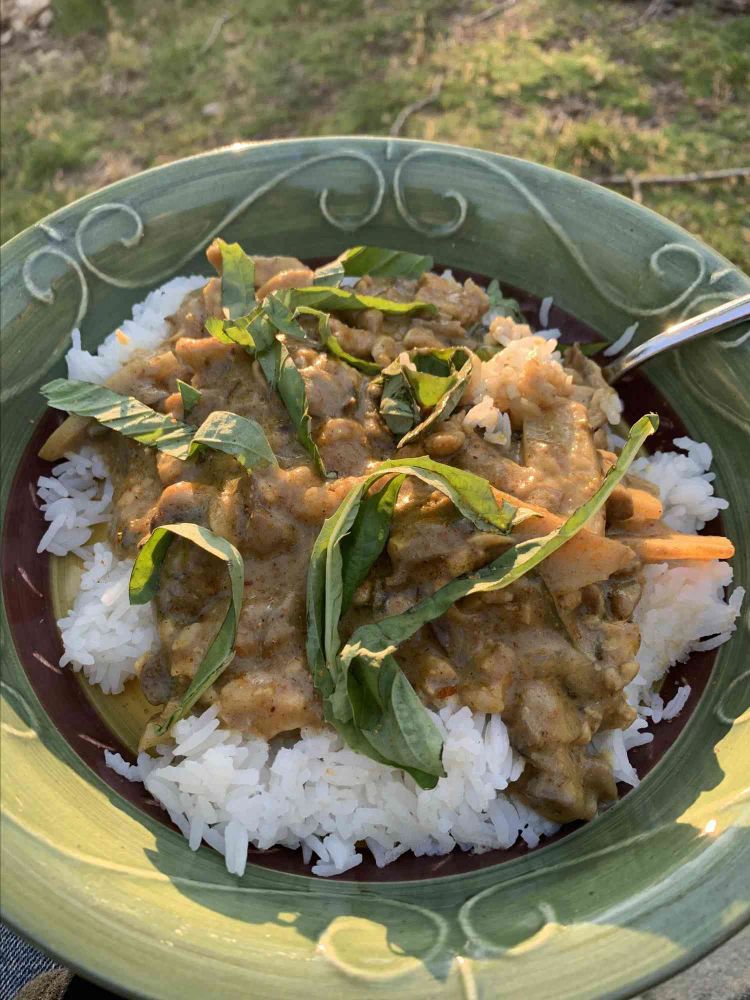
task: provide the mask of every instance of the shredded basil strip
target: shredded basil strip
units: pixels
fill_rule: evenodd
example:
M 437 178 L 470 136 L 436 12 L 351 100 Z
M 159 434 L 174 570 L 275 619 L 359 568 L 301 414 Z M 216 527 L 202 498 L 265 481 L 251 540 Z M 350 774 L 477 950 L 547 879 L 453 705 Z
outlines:
M 206 330 L 213 338 L 222 343 L 242 346 L 249 354 L 254 355 L 255 347 L 255 342 L 249 330 L 248 324 L 249 319 L 255 314 L 251 313 L 249 317 L 240 317 L 236 320 L 224 320 L 214 317 L 207 318 L 204 325 Z
M 247 316 L 225 321 L 212 318 L 204 324 L 211 336 L 223 343 L 233 343 L 241 346 L 256 359 L 269 386 L 278 393 L 291 419 L 299 441 L 313 460 L 316 470 L 325 479 L 326 473 L 324 463 L 312 435 L 312 426 L 304 380 L 283 342 L 279 339 L 278 332 L 287 333 L 293 329 L 293 336 L 304 338 L 304 332 L 295 321 L 284 300 L 273 293 Z
M 227 411 L 213 411 L 195 432 L 188 454 L 190 458 L 201 448 L 207 448 L 230 455 L 241 465 L 248 470 L 279 464 L 261 426 L 255 421 Z
M 310 307 L 299 306 L 294 313 L 295 318 L 300 315 L 309 315 L 318 319 L 318 335 L 320 347 L 348 365 L 368 375 L 380 375 L 381 367 L 374 362 L 354 356 L 348 353 L 333 334 L 330 327 L 330 318 L 329 314 Z
M 300 310 L 293 310 L 290 306 L 291 291 L 287 290 L 280 290 L 267 296 L 260 309 L 277 331 L 297 340 L 306 340 L 305 332 L 296 320 L 296 313 Z
M 181 460 L 187 460 L 195 431 L 194 427 L 157 412 L 133 397 L 122 395 L 104 386 L 77 380 L 57 379 L 42 386 L 39 392 L 46 397 L 50 406 L 78 416 L 92 418 L 104 426 L 146 445 L 157 449 Z
M 409 279 L 418 279 L 424 272 L 432 270 L 434 262 L 431 256 L 371 246 L 357 246 L 346 251 L 339 258 L 347 276 L 399 277 Z
M 484 568 L 454 580 L 404 613 L 359 628 L 339 651 L 338 620 L 346 606 L 344 585 L 347 553 L 342 540 L 359 524 L 358 504 L 377 472 L 349 494 L 333 517 L 326 522 L 314 548 L 308 580 L 308 659 L 316 686 L 323 696 L 326 717 L 354 749 L 382 762 L 402 767 L 423 787 L 433 787 L 442 773 L 440 737 L 430 718 L 399 667 L 394 655 L 399 645 L 417 632 L 423 625 L 441 616 L 457 601 L 472 594 L 500 589 L 513 583 L 570 540 L 600 510 L 633 461 L 645 439 L 658 428 L 658 416 L 648 413 L 634 425 L 623 451 L 595 494 L 561 525 L 545 536 L 518 543 Z M 364 579 L 365 564 L 371 566 L 384 547 L 383 517 L 373 530 L 380 533 L 377 538 L 359 538 L 351 545 L 358 553 L 368 552 L 358 563 L 355 579 Z M 414 475 L 422 460 L 416 460 L 411 469 L 401 462 L 402 473 Z M 383 499 L 379 495 L 370 502 L 377 504 Z
M 498 344 L 483 344 L 474 349 L 476 356 L 482 361 L 488 361 L 502 351 L 504 347 Z
M 409 383 L 403 374 L 400 364 L 396 361 L 383 370 L 383 388 L 379 406 L 379 412 L 389 430 L 397 437 L 401 438 L 418 425 L 421 419 L 421 413 Z
M 171 544 L 176 537 L 183 538 L 226 563 L 231 585 L 231 597 L 224 620 L 206 652 L 187 690 L 169 719 L 157 728 L 157 735 L 165 735 L 177 721 L 184 717 L 203 694 L 218 678 L 235 656 L 235 643 L 244 587 L 244 562 L 239 552 L 229 541 L 201 526 L 189 523 L 177 523 L 158 527 L 151 534 L 139 552 L 132 569 L 129 586 L 130 604 L 144 604 L 153 599 L 159 588 L 162 567 Z
M 316 269 L 314 274 L 313 281 L 313 286 L 339 286 L 346 276 L 344 268 L 338 259 L 336 259 Z
M 355 311 L 375 309 L 389 315 L 409 316 L 419 314 L 427 316 L 436 315 L 438 311 L 435 304 L 417 301 L 403 303 L 380 297 L 360 295 L 352 291 L 333 286 L 314 285 L 308 287 L 288 290 L 288 302 L 292 311 L 303 305 L 326 312 Z
M 344 251 L 337 259 L 316 272 L 316 277 L 327 273 L 336 274 L 340 272 L 342 276 L 357 277 L 368 275 L 375 277 L 398 277 L 410 279 L 417 279 L 425 272 L 433 269 L 433 257 L 373 246 L 357 246 Z
M 323 698 L 325 716 L 353 749 L 381 762 L 406 769 L 422 787 L 433 787 L 443 772 L 440 756 L 442 743 L 437 728 L 395 662 L 385 664 L 383 670 L 368 688 L 350 685 L 344 665 L 339 661 L 339 622 L 354 593 L 385 546 L 398 490 L 405 475 L 413 475 L 443 494 L 479 529 L 508 534 L 513 524 L 535 515 L 530 511 L 498 503 L 489 483 L 479 476 L 425 458 L 386 461 L 354 487 L 323 526 L 313 548 L 308 574 L 307 597 L 308 634 L 307 657 L 314 684 Z M 399 474 L 376 493 L 369 493 L 370 486 L 391 473 Z
M 178 390 L 180 394 L 183 406 L 184 415 L 188 415 L 199 401 L 201 397 L 201 392 L 189 384 L 178 378 L 176 381 Z
M 349 532 L 342 540 L 341 549 L 343 564 L 342 589 L 342 614 L 349 610 L 356 590 L 365 580 L 371 567 L 383 550 L 388 538 L 392 517 L 401 486 L 406 478 L 404 473 L 393 477 L 381 487 L 365 495 L 360 503 L 356 517 Z
M 186 462 L 204 447 L 231 455 L 248 470 L 277 462 L 261 426 L 254 421 L 226 411 L 215 411 L 197 428 L 159 413 L 132 397 L 122 395 L 103 386 L 73 380 L 59 379 L 44 385 L 40 391 L 46 396 L 50 406 L 79 416 L 92 418 L 110 429 Z
M 229 244 L 220 238 L 213 242 L 219 248 L 222 257 L 221 278 L 221 297 L 222 305 L 230 319 L 240 317 L 249 313 L 256 304 L 255 291 L 255 267 L 254 262 L 237 243 Z
M 383 391 L 380 404 L 380 413 L 389 429 L 399 438 L 398 449 L 410 443 L 436 424 L 448 418 L 454 411 L 464 393 L 472 372 L 471 356 L 464 349 L 422 349 L 409 353 L 410 364 L 404 364 L 399 358 L 382 371 Z
M 473 573 L 455 579 L 405 612 L 359 628 L 341 651 L 341 658 L 349 662 L 360 656 L 371 657 L 393 652 L 397 646 L 408 639 L 425 624 L 441 616 L 457 601 L 472 594 L 501 589 L 513 583 L 538 565 L 576 535 L 603 506 L 614 489 L 623 478 L 646 438 L 656 431 L 659 422 L 657 414 L 652 413 L 644 416 L 634 425 L 618 460 L 605 477 L 598 490 L 561 525 L 546 535 L 519 543 L 486 566 Z

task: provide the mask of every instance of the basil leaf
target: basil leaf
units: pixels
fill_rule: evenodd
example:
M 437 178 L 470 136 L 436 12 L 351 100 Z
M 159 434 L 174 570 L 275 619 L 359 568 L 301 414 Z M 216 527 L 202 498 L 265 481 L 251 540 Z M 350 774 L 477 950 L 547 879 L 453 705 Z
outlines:
M 312 437 L 312 425 L 309 411 L 304 379 L 294 364 L 285 346 L 277 339 L 274 348 L 259 355 L 259 362 L 267 375 L 273 368 L 273 376 L 269 378 L 269 384 L 275 386 L 294 424 L 298 439 L 313 460 L 319 474 L 325 478 L 326 471 L 322 458 Z
M 278 464 L 277 460 L 262 428 L 256 421 L 227 411 L 213 411 L 196 431 L 187 456 L 192 457 L 200 447 L 206 447 L 225 453 L 234 457 L 240 465 L 249 470 Z
M 338 287 L 346 276 L 346 273 L 339 259 L 337 259 L 316 269 L 313 280 L 313 285 L 316 286 Z
M 270 387 L 277 391 L 292 421 L 299 441 L 311 457 L 319 474 L 325 479 L 326 473 L 324 463 L 312 436 L 312 424 L 310 416 L 304 379 L 295 365 L 286 347 L 274 333 L 272 320 L 263 312 L 252 325 L 252 333 L 256 346 L 256 358 Z
M 419 313 L 423 315 L 436 315 L 438 311 L 434 304 L 417 301 L 402 303 L 383 298 L 357 294 L 352 291 L 332 286 L 312 286 L 304 288 L 289 290 L 289 305 L 293 311 L 302 305 L 328 312 L 349 311 L 359 311 L 367 309 L 377 309 L 385 314 L 394 315 L 409 316 Z
M 430 374 L 439 377 L 446 377 L 455 373 L 456 369 L 455 359 L 458 352 L 453 348 L 418 348 L 411 351 L 409 355 L 414 364 L 417 371 Z
M 400 362 L 396 360 L 382 371 L 383 387 L 379 407 L 380 414 L 389 429 L 396 436 L 400 438 L 418 424 L 421 418 L 421 413 L 414 396 L 412 388 L 405 376 Z
M 425 349 L 410 354 L 410 361 L 415 367 L 403 364 L 399 358 L 383 370 L 383 391 L 380 403 L 380 413 L 389 429 L 400 438 L 398 449 L 409 443 L 436 424 L 448 418 L 458 405 L 471 376 L 472 364 L 470 355 L 462 349 Z M 423 410 L 432 411 L 423 419 Z
M 121 395 L 103 386 L 72 380 L 59 379 L 44 385 L 40 391 L 46 396 L 50 405 L 76 415 L 95 419 L 104 426 L 183 461 L 193 457 L 200 448 L 208 448 L 232 455 L 244 467 L 248 469 L 269 464 L 278 464 L 262 429 L 256 422 L 226 411 L 215 411 L 197 428 L 157 412 L 134 398 Z
M 348 353 L 332 333 L 330 327 L 330 318 L 328 314 L 319 310 L 309 307 L 301 306 L 296 309 L 294 315 L 295 319 L 298 315 L 310 315 L 318 318 L 318 335 L 321 347 L 326 351 L 352 367 L 367 375 L 379 375 L 382 369 L 374 362 L 359 358 Z
M 330 327 L 327 327 L 327 332 L 325 337 L 322 341 L 322 345 L 326 351 L 350 366 L 363 373 L 369 375 L 376 375 L 380 374 L 381 370 L 380 366 L 373 361 L 369 361 L 352 355 L 345 351 L 336 337 L 330 333 Z
M 412 475 L 449 497 L 459 511 L 479 529 L 507 533 L 513 524 L 534 514 L 505 503 L 499 505 L 488 482 L 477 476 L 425 458 L 384 462 L 357 484 L 323 526 L 314 544 L 308 572 L 307 597 L 307 658 L 313 681 L 323 700 L 325 717 L 350 746 L 378 761 L 405 768 L 423 787 L 432 787 L 443 772 L 440 758 L 441 740 L 435 726 L 396 663 L 385 663 L 377 679 L 352 673 L 339 661 L 339 621 L 357 586 L 383 549 L 400 482 L 388 486 L 373 496 L 366 496 L 371 486 L 389 472 Z M 349 569 L 344 560 L 354 559 L 355 566 Z
M 441 376 L 412 369 L 408 366 L 403 366 L 403 374 L 409 384 L 416 402 L 423 409 L 431 409 L 455 384 L 457 375 Z
M 433 270 L 433 257 L 372 246 L 357 246 L 344 251 L 335 262 L 341 266 L 346 276 L 362 276 L 366 275 L 384 277 L 418 278 L 426 271 Z
M 270 314 L 266 310 L 266 304 L 275 298 L 272 294 L 253 313 L 236 321 L 207 321 L 205 329 L 220 342 L 238 344 L 256 359 L 270 387 L 278 392 L 293 422 L 298 439 L 312 459 L 319 474 L 325 478 L 326 471 L 321 457 L 312 437 L 312 426 L 304 381 L 285 346 L 277 337 L 277 322 L 287 322 L 278 308 Z
M 204 324 L 206 330 L 213 338 L 222 343 L 233 344 L 244 347 L 251 355 L 255 352 L 255 342 L 248 328 L 247 317 L 243 317 L 236 321 L 219 319 L 215 317 L 209 317 Z
M 229 244 L 221 239 L 215 239 L 215 244 L 221 252 L 222 260 L 221 275 L 222 305 L 230 319 L 236 318 L 248 314 L 255 305 L 255 267 L 254 262 L 237 243 Z
M 352 712 L 352 722 L 368 750 L 359 750 L 372 757 L 374 750 L 380 759 L 406 770 L 422 788 L 432 788 L 445 773 L 442 764 L 442 738 L 435 724 L 393 656 L 385 656 L 374 670 L 357 662 L 351 664 L 346 672 L 346 693 Z
M 455 382 L 438 401 L 426 419 L 405 434 L 397 444 L 399 449 L 413 441 L 436 424 L 445 420 L 452 414 L 463 395 L 471 375 L 472 367 L 471 359 L 469 357 L 455 378 Z
M 526 321 L 519 304 L 517 300 L 513 298 L 503 296 L 501 289 L 497 280 L 493 278 L 486 290 L 489 300 L 489 309 L 510 318 L 519 323 L 525 323 Z
M 262 306 L 251 316 L 243 318 L 243 325 L 247 324 L 250 338 L 253 342 L 256 357 L 273 349 L 278 340 L 278 331 L 275 325 Z M 231 337 L 235 336 L 234 331 L 228 331 Z M 275 382 L 271 386 L 275 388 Z
M 533 511 L 522 508 L 516 508 L 504 501 L 499 505 L 491 485 L 487 480 L 473 473 L 444 464 L 425 457 L 413 459 L 393 459 L 381 464 L 371 475 L 375 475 L 381 470 L 399 470 L 415 476 L 433 489 L 445 494 L 464 517 L 474 524 L 477 529 L 491 532 L 508 533 L 514 525 L 528 518 L 537 516 Z
M 157 735 L 165 735 L 179 719 L 183 718 L 202 695 L 218 678 L 235 656 L 234 648 L 244 588 L 244 562 L 239 552 L 229 541 L 201 526 L 189 523 L 177 523 L 159 527 L 154 530 L 138 553 L 130 576 L 129 595 L 131 604 L 144 604 L 149 602 L 158 591 L 162 567 L 170 546 L 175 537 L 180 537 L 198 546 L 226 563 L 231 585 L 231 598 L 223 623 L 207 650 L 195 675 L 177 707 L 168 720 L 157 728 Z
M 184 414 L 188 415 L 201 398 L 201 392 L 179 378 L 175 381 L 182 400 Z
M 295 339 L 303 340 L 307 339 L 304 330 L 295 320 L 296 312 L 291 309 L 289 303 L 290 293 L 287 289 L 268 295 L 263 304 L 263 312 L 274 327 L 280 332 Z
M 422 626 L 444 614 L 456 601 L 476 593 L 501 589 L 516 581 L 569 541 L 604 505 L 614 489 L 623 478 L 646 438 L 658 428 L 658 416 L 652 413 L 644 416 L 633 426 L 622 452 L 596 492 L 561 525 L 547 535 L 521 542 L 478 571 L 453 580 L 405 612 L 359 628 L 340 652 L 339 658 L 346 668 L 357 660 L 375 669 L 405 641 L 414 635 Z
M 383 487 L 364 496 L 361 502 L 355 519 L 341 546 L 343 565 L 342 615 L 350 608 L 355 591 L 364 581 L 372 566 L 383 551 L 387 541 L 395 504 L 406 475 L 402 474 L 392 478 Z
M 186 460 L 195 431 L 193 427 L 157 412 L 133 397 L 121 395 L 104 386 L 76 380 L 56 379 L 42 386 L 40 391 L 46 398 L 50 406 L 78 416 L 92 418 L 104 426 L 146 445 L 157 449 L 181 460 Z

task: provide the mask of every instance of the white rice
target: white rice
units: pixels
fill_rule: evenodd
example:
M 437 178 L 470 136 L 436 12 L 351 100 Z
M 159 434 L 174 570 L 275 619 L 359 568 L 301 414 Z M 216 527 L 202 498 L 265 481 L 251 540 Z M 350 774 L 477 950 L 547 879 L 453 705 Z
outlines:
M 494 405 L 491 395 L 486 394 L 481 397 L 480 401 L 467 411 L 463 419 L 463 424 L 468 428 L 482 428 L 485 432 L 484 436 L 486 441 L 504 446 L 510 443 L 512 432 L 509 414 L 501 411 Z
M 422 790 L 401 771 L 380 765 L 347 749 L 334 732 L 307 732 L 292 746 L 270 744 L 220 727 L 215 707 L 177 723 L 172 732 L 176 745 L 157 747 L 157 757 L 140 754 L 135 766 L 106 751 L 106 763 L 129 780 L 140 781 L 163 806 L 195 851 L 203 841 L 223 853 L 229 872 L 243 873 L 250 844 L 262 849 L 278 844 L 301 849 L 316 876 L 340 875 L 361 863 L 363 841 L 380 867 L 409 850 L 418 855 L 440 855 L 455 849 L 481 851 L 510 847 L 519 837 L 531 847 L 558 829 L 505 791 L 521 772 L 522 762 L 509 746 L 507 730 L 499 716 L 472 715 L 469 709 L 449 705 L 434 717 L 444 736 L 444 762 L 447 773 L 434 790 Z M 150 606 L 130 607 L 126 589 L 131 566 L 102 543 L 88 545 L 93 525 L 108 521 L 112 490 L 104 464 L 93 449 L 85 447 L 39 480 L 38 490 L 48 527 L 38 548 L 60 556 L 72 551 L 85 560 L 81 587 L 70 613 L 59 622 L 65 651 L 60 664 L 70 664 L 108 692 L 118 692 L 134 673 L 137 658 L 156 646 L 157 634 Z M 598 733 L 590 749 L 610 753 L 616 779 L 635 785 L 639 781 L 627 752 L 654 739 L 647 726 L 678 715 L 691 691 L 685 683 L 667 705 L 654 689 L 671 665 L 685 661 L 693 650 L 714 648 L 731 636 L 743 596 L 742 587 L 724 600 L 733 575 L 728 563 L 716 562 L 646 566 L 646 585 L 635 615 L 642 634 L 638 675 L 625 691 L 640 715 L 629 729 Z M 483 429 L 488 440 L 506 443 L 510 435 L 509 407 L 523 393 L 564 392 L 569 379 L 562 369 L 553 330 L 534 336 L 529 328 L 497 316 L 486 338 L 507 348 L 481 367 L 467 423 Z M 713 495 L 710 448 L 687 439 L 674 442 L 688 454 L 660 453 L 636 463 L 633 470 L 659 485 L 668 524 L 680 530 L 695 531 L 728 504 Z M 77 336 L 67 358 L 70 376 L 99 382 L 109 377 L 138 347 L 153 348 L 167 335 L 166 316 L 175 311 L 184 295 L 206 281 L 199 277 L 175 280 L 148 296 L 121 328 L 125 338 L 112 333 L 94 355 L 80 349 Z
M 640 324 L 637 322 L 626 328 L 620 337 L 618 338 L 602 352 L 605 357 L 612 357 L 619 353 L 630 344 Z
M 733 578 L 733 568 L 726 562 L 715 560 L 703 562 L 666 563 L 644 566 L 645 584 L 643 594 L 633 616 L 641 631 L 641 642 L 638 654 L 639 673 L 624 691 L 631 705 L 640 707 L 641 714 L 652 717 L 655 722 L 676 715 L 674 707 L 665 713 L 662 700 L 652 689 L 670 667 L 687 660 L 691 652 L 716 648 L 731 637 L 744 595 L 744 589 L 738 586 L 726 602 L 725 593 Z
M 510 747 L 507 731 L 499 716 L 473 715 L 468 708 L 448 707 L 432 715 L 444 738 L 443 760 L 447 774 L 432 791 L 422 789 L 400 770 L 381 765 L 349 750 L 334 732 L 303 731 L 295 745 L 272 748 L 261 739 L 247 739 L 219 727 L 216 705 L 199 715 L 180 721 L 173 729 L 176 747 L 159 746 L 157 759 L 141 753 L 135 768 L 108 751 L 107 763 L 130 780 L 142 780 L 148 792 L 163 804 L 178 827 L 185 830 L 194 851 L 203 839 L 225 855 L 228 870 L 240 876 L 245 870 L 248 843 L 262 849 L 278 844 L 301 849 L 317 859 L 311 871 L 322 876 L 341 874 L 362 862 L 358 843 L 365 842 L 380 868 L 409 850 L 418 856 L 445 854 L 456 848 L 481 852 L 511 846 L 520 836 L 530 847 L 559 827 L 534 813 L 504 791 L 521 774 L 523 763 Z
M 153 349 L 169 334 L 166 318 L 174 313 L 189 292 L 202 287 L 208 279 L 202 276 L 177 277 L 150 293 L 143 302 L 134 305 L 131 320 L 125 320 L 119 328 L 107 336 L 94 354 L 82 349 L 80 333 L 77 329 L 72 332 L 73 345 L 66 355 L 69 378 L 101 384 L 113 375 L 131 356 L 138 349 Z
M 728 502 L 722 498 L 715 497 L 713 483 L 716 474 L 709 472 L 713 457 L 709 444 L 696 442 L 686 436 L 674 440 L 673 445 L 688 454 L 684 455 L 673 452 L 659 452 L 637 459 L 631 466 L 631 472 L 649 480 L 658 487 L 664 510 L 663 521 L 676 531 L 692 533 L 699 531 L 721 511 L 728 507 Z
M 551 405 L 557 397 L 570 395 L 572 391 L 572 377 L 563 369 L 555 338 L 547 340 L 532 333 L 527 326 L 515 323 L 505 316 L 493 321 L 485 341 L 503 345 L 503 350 L 481 364 L 480 377 L 472 386 L 474 402 L 478 402 L 487 394 L 499 412 L 508 413 L 517 427 L 527 413 L 539 413 L 541 408 Z
M 45 520 L 50 524 L 36 549 L 60 556 L 73 553 L 82 559 L 84 571 L 73 608 L 59 622 L 64 650 L 60 665 L 83 671 L 91 684 L 99 684 L 106 693 L 119 693 L 128 679 L 134 676 L 136 660 L 156 645 L 157 637 L 152 606 L 129 606 L 127 588 L 132 563 L 115 559 L 108 544 L 88 545 L 95 525 L 109 522 L 113 490 L 106 466 L 97 450 L 87 445 L 54 467 L 51 475 L 38 478 L 37 490 Z M 105 338 L 95 355 L 81 349 L 80 332 L 73 330 L 73 345 L 66 356 L 69 377 L 99 383 L 106 381 L 137 349 L 152 349 L 170 334 L 167 318 L 176 311 L 187 293 L 203 286 L 207 279 L 201 276 L 177 277 L 149 294 L 144 301 L 134 306 L 131 319 Z
M 58 663 L 63 667 L 69 664 L 77 671 L 82 669 L 89 683 L 100 685 L 105 694 L 122 692 L 125 682 L 135 674 L 135 664 L 138 658 L 156 646 L 157 638 L 153 607 L 149 605 L 129 605 L 128 584 L 133 563 L 128 560 L 116 560 L 109 546 L 97 542 L 86 553 L 80 587 L 73 606 L 66 616 L 58 621 L 65 652 Z
M 549 319 L 550 313 L 554 300 L 552 296 L 547 296 L 542 299 L 539 310 L 539 324 L 542 329 L 547 329 L 549 325 Z
M 66 460 L 53 467 L 51 476 L 43 476 L 38 479 L 37 490 L 44 517 L 49 524 L 38 545 L 37 552 L 49 551 L 53 555 L 63 556 L 72 552 L 85 559 L 87 551 L 83 546 L 91 537 L 93 525 L 108 522 L 110 515 L 109 510 L 113 493 L 106 466 L 97 450 L 91 447 L 83 447 L 80 452 L 66 454 Z

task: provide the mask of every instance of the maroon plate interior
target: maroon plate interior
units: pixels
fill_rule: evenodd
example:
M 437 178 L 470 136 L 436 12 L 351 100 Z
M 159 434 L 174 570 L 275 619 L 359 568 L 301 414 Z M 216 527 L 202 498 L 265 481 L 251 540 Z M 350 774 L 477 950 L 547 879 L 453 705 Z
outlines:
M 79 757 L 117 793 L 165 825 L 172 826 L 165 812 L 152 800 L 143 787 L 125 780 L 104 765 L 103 748 L 119 751 L 127 758 L 128 752 L 100 718 L 84 692 L 80 678 L 70 670 L 57 667 L 62 651 L 61 639 L 52 613 L 49 556 L 36 553 L 38 541 L 46 528 L 34 488 L 39 475 L 49 475 L 50 465 L 36 457 L 40 446 L 63 417 L 49 410 L 38 425 L 18 466 L 10 494 L 2 538 L 2 582 L 6 611 L 18 656 L 45 711 Z M 457 874 L 493 866 L 529 852 L 525 844 L 477 855 L 456 851 L 441 858 L 417 858 L 406 854 L 385 869 L 379 869 L 366 851 L 362 864 L 344 876 L 357 882 L 410 880 Z M 692 689 L 687 704 L 678 717 L 655 728 L 653 742 L 632 751 L 630 757 L 641 777 L 647 774 L 677 738 L 695 708 L 708 681 L 717 652 L 694 653 L 686 664 L 672 670 L 664 685 L 664 698 L 670 698 L 684 679 L 688 679 Z M 650 444 L 653 450 L 671 448 L 673 438 L 687 433 L 676 413 L 645 377 L 637 374 L 623 379 L 617 386 L 625 404 L 625 419 L 632 422 L 648 410 L 656 410 L 661 417 L 660 428 Z M 309 867 L 303 864 L 300 852 L 281 847 L 265 851 L 250 850 L 251 863 L 296 874 L 309 875 Z M 600 341 L 595 331 L 553 305 L 548 326 L 560 329 L 562 343 Z M 534 327 L 541 300 L 519 289 L 503 285 L 505 292 L 518 298 L 525 315 Z M 538 850 L 581 825 L 568 823 L 554 838 L 545 838 Z M 722 533 L 720 518 L 705 529 L 712 534 Z M 628 793 L 628 786 L 620 785 L 620 796 Z M 471 274 L 481 284 L 488 279 Z M 468 274 L 455 270 L 462 281 Z

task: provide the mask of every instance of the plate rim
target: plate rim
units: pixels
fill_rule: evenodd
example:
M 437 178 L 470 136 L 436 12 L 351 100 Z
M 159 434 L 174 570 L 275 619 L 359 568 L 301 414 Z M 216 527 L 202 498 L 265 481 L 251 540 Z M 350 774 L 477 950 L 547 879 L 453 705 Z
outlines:
M 392 142 L 399 147 L 425 148 L 437 151 L 480 153 L 488 158 L 537 168 L 546 174 L 555 174 L 599 192 L 606 198 L 618 200 L 629 205 L 632 213 L 652 217 L 654 223 L 706 251 L 712 258 L 729 266 L 750 284 L 750 279 L 737 267 L 700 239 L 645 206 L 635 206 L 631 200 L 619 193 L 568 173 L 527 160 L 488 150 L 454 144 L 375 136 L 336 135 L 236 143 L 203 151 L 142 171 L 92 192 L 50 213 L 6 242 L 1 249 L 4 254 L 12 253 L 23 239 L 42 223 L 50 225 L 73 210 L 84 208 L 90 201 L 97 200 L 105 193 L 113 193 L 143 177 L 168 172 L 178 166 L 232 152 L 248 152 L 255 149 L 330 145 L 332 149 L 344 142 L 367 146 L 374 143 Z M 692 964 L 730 938 L 750 922 L 750 902 L 747 902 L 744 913 L 740 913 L 712 935 L 705 937 L 701 943 L 646 975 L 616 995 L 628 996 L 648 986 L 666 979 Z M 3 901 L 3 916 L 14 929 L 69 966 L 78 969 L 89 978 L 121 993 L 125 989 L 121 984 L 111 981 L 84 963 L 72 962 L 42 940 L 38 940 L 30 927 L 10 912 Z M 343 887 L 354 887 L 358 884 L 342 879 L 336 883 Z M 464 874 L 443 877 L 447 880 L 464 879 Z M 144 996 L 149 995 L 126 991 L 125 995 Z M 398 885 L 415 885 L 413 881 Z M 444 880 L 435 878 L 433 884 Z

